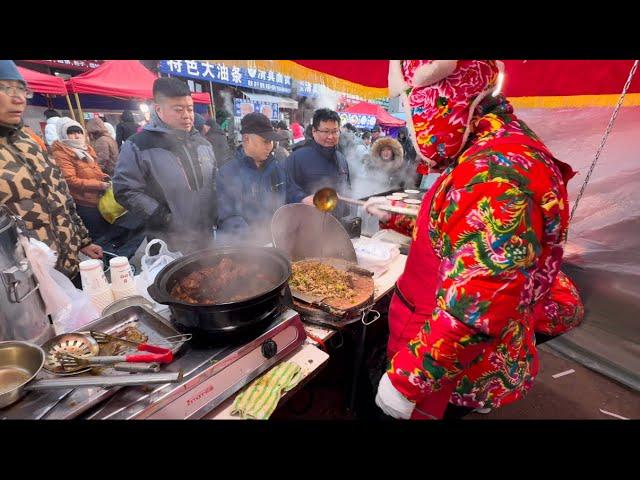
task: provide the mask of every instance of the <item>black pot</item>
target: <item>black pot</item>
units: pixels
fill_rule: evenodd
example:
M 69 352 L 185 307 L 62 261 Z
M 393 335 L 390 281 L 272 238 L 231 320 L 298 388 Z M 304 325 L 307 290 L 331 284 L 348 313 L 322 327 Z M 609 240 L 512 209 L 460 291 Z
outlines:
M 234 341 L 260 333 L 266 329 L 277 313 L 281 311 L 282 300 L 288 290 L 288 281 L 291 274 L 291 265 L 284 253 L 277 249 L 265 247 L 226 247 L 200 251 L 180 258 L 165 266 L 157 275 L 153 284 L 148 287 L 148 294 L 158 303 L 168 305 L 172 314 L 171 321 L 180 332 L 193 334 L 194 340 L 199 343 L 219 344 L 230 341 Z M 266 290 L 252 297 L 237 301 L 211 305 L 205 304 L 192 304 L 180 301 L 170 295 L 177 281 L 195 270 L 216 265 L 224 256 L 238 263 L 263 264 L 265 271 L 272 272 L 274 280 L 272 285 Z

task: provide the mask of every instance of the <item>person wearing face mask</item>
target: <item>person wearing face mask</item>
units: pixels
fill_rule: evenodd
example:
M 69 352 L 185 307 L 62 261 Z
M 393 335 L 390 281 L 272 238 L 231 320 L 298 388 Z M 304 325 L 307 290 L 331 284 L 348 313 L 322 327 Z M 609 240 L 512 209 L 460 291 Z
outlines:
M 267 117 L 260 113 L 251 113 L 244 116 L 241 123 L 242 147 L 233 159 L 220 169 L 217 179 L 217 185 L 219 212 L 219 232 L 222 237 L 242 239 L 260 244 L 270 241 L 270 222 L 274 212 L 286 202 L 287 187 L 291 184 L 287 182 L 285 170 L 276 159 L 273 152 L 275 142 L 286 140 L 286 134 L 275 131 Z
M 184 81 L 174 78 L 158 78 L 153 85 L 154 109 L 149 122 L 144 126 L 143 130 L 126 140 L 122 147 L 113 179 L 114 194 L 117 202 L 127 209 L 128 213 L 145 225 L 147 238 L 160 238 L 166 241 L 171 248 L 185 253 L 205 247 L 210 244 L 217 218 L 217 207 L 215 181 L 217 169 L 215 156 L 211 145 L 194 127 L 194 108 L 190 90 Z
M 364 207 L 389 227 L 411 234 L 413 239 L 404 272 L 399 279 L 389 309 L 388 368 L 379 383 L 375 402 L 386 415 L 402 419 L 442 419 L 449 404 L 468 409 L 493 409 L 519 400 L 531 389 L 539 368 L 534 330 L 562 331 L 555 323 L 567 320 L 569 329 L 579 323 L 582 310 L 577 291 L 566 286 L 568 279 L 559 274 L 569 217 L 566 183 L 575 174 L 570 166 L 556 159 L 542 142 L 514 112 L 507 99 L 496 91 L 502 62 L 490 60 L 431 61 L 427 60 L 392 60 L 389 71 L 390 95 L 403 95 L 412 141 L 426 168 L 445 169 L 424 198 L 417 219 L 406 223 L 376 207 L 380 199 L 370 199 Z M 556 298 L 573 308 L 536 311 L 536 305 Z M 558 277 L 562 284 L 562 298 L 553 295 Z
M 96 153 L 92 146 L 87 143 L 83 127 L 77 122 L 67 117 L 62 117 L 57 124 L 57 132 L 58 138 L 52 145 L 52 154 L 62 172 L 69 187 L 70 192 L 76 204 L 77 211 L 91 235 L 97 241 L 108 232 L 110 224 L 103 219 L 98 209 L 98 205 L 101 195 L 110 187 L 109 178 L 102 170 L 97 160 Z
M 22 218 L 27 229 L 57 253 L 56 269 L 73 279 L 79 279 L 79 252 L 93 258 L 102 258 L 102 249 L 93 243 L 90 235 L 82 220 L 78 215 L 75 204 L 63 175 L 55 161 L 24 131 L 22 116 L 27 105 L 27 99 L 32 97 L 33 93 L 28 89 L 26 83 L 12 60 L 0 60 L 0 173 L 0 206 L 5 206 L 14 214 Z

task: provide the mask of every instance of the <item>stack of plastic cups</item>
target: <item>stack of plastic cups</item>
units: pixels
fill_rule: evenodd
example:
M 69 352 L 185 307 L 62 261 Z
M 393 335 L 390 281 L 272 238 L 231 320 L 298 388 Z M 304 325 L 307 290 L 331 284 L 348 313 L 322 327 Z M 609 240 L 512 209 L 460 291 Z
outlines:
M 115 257 L 110 260 L 111 282 L 111 287 L 115 301 L 125 297 L 132 296 L 137 294 L 133 272 L 131 266 L 128 261 L 127 257 L 119 256 L 120 257 Z
M 100 313 L 102 310 L 113 302 L 113 294 L 110 286 L 106 279 L 103 269 L 103 261 L 95 259 L 91 259 L 80 262 L 80 271 L 83 290 L 88 294 L 93 304 Z

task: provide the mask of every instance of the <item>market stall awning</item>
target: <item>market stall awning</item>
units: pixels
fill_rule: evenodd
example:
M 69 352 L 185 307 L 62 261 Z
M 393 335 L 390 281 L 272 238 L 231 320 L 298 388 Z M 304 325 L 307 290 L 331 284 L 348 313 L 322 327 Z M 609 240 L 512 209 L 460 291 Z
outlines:
M 534 107 L 608 106 L 615 105 L 633 64 L 633 60 L 505 60 L 505 77 L 503 91 L 517 106 Z M 387 96 L 388 60 L 222 60 L 221 62 L 255 67 L 277 71 L 290 76 L 297 80 L 323 84 L 336 91 L 354 94 L 366 99 L 375 99 Z M 637 74 L 631 85 L 624 106 L 640 105 L 640 74 Z
M 96 69 L 71 78 L 67 82 L 67 86 L 70 92 L 90 94 L 115 97 L 147 100 L 153 97 L 152 93 L 153 83 L 158 77 L 136 60 L 112 60 L 106 62 Z M 207 92 L 191 94 L 195 102 L 209 104 L 211 96 Z
M 268 103 L 277 103 L 282 110 L 282 108 L 289 109 L 298 109 L 298 102 L 290 98 L 281 97 L 263 94 L 259 94 L 253 93 L 243 92 L 248 99 L 252 101 L 256 101 Z
M 30 89 L 37 93 L 56 95 L 66 95 L 67 91 L 64 80 L 62 78 L 28 69 L 18 66 L 17 69 L 25 80 Z
M 391 115 L 379 105 L 366 102 L 360 102 L 344 110 L 344 112 L 358 114 L 375 116 L 378 124 L 387 127 L 401 127 L 406 125 L 406 122 Z
M 553 107 L 612 106 L 617 103 L 634 61 L 630 60 L 505 60 L 505 77 L 503 91 L 516 106 L 534 108 Z M 640 75 L 636 73 L 625 99 L 624 106 L 640 105 Z

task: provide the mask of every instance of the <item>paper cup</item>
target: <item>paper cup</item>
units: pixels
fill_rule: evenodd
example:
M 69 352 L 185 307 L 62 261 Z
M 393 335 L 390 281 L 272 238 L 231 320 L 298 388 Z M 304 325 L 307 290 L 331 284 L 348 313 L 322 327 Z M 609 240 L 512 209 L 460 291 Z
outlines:
M 83 261 L 79 264 L 82 284 L 82 289 L 90 295 L 94 293 L 99 293 L 109 288 L 109 284 L 106 279 L 103 269 L 103 264 L 101 260 L 93 259 Z
M 133 290 L 135 292 L 135 285 L 133 272 L 127 258 L 121 256 L 110 259 L 111 286 L 114 291 L 124 292 Z
M 98 292 L 90 293 L 89 296 L 93 305 L 95 306 L 98 312 L 102 312 L 103 309 L 109 305 L 114 301 L 112 289 L 108 287 L 102 291 Z

